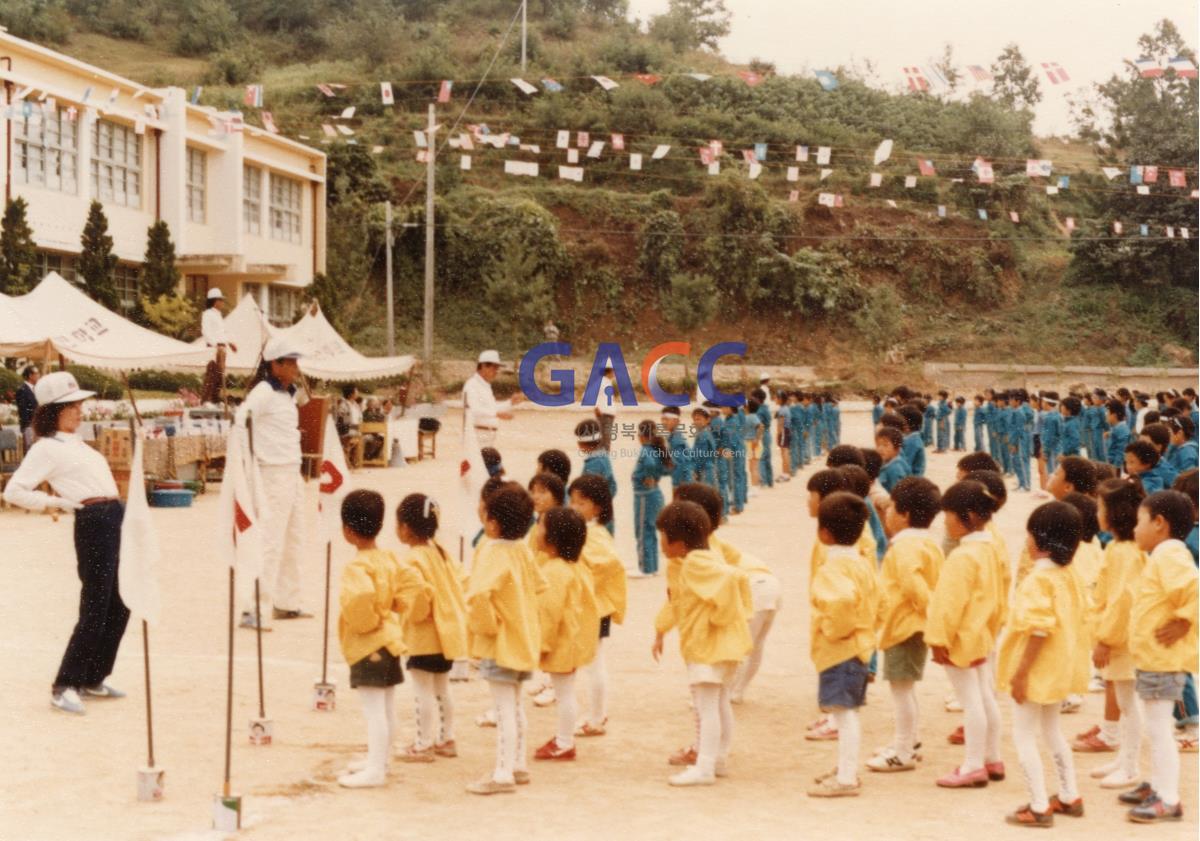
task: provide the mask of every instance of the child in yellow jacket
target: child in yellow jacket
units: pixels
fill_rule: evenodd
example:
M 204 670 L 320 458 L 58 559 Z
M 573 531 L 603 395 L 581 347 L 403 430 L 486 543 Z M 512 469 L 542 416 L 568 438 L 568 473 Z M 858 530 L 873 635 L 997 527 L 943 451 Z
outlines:
M 1072 693 L 1086 691 L 1088 668 L 1080 653 L 1087 647 L 1087 604 L 1080 578 L 1070 567 L 1079 545 L 1082 522 L 1077 509 L 1068 503 L 1055 501 L 1039 506 L 1029 517 L 1027 547 L 1034 564 L 1016 591 L 1007 632 L 1000 650 L 998 674 L 1000 691 L 1010 692 L 1015 704 L 1013 712 L 1013 738 L 1029 791 L 1029 803 L 1005 817 L 1009 824 L 1031 827 L 1052 826 L 1055 813 L 1077 817 L 1083 815 L 1083 801 L 1079 794 L 1072 753 L 1058 726 L 1063 700 Z M 1057 794 L 1048 796 L 1038 745 L 1039 732 L 1053 756 L 1059 785 Z
M 449 674 L 455 661 L 467 657 L 465 603 L 460 566 L 435 539 L 440 514 L 437 504 L 431 497 L 419 493 L 407 495 L 396 509 L 398 539 L 410 549 L 404 563 L 420 576 L 424 593 L 420 610 L 410 611 L 406 619 L 405 636 L 409 655 L 407 666 L 414 683 L 417 713 L 416 740 L 398 755 L 406 762 L 432 762 L 436 756 L 457 757 L 453 726 L 454 705 L 449 689 Z
M 558 733 L 533 754 L 537 760 L 574 760 L 576 756 L 574 733 L 578 712 L 575 688 L 575 672 L 594 660 L 599 642 L 599 611 L 595 598 L 591 570 L 579 559 L 588 533 L 583 517 L 568 508 L 556 507 L 543 512 L 533 530 L 535 546 L 546 558 L 541 568 L 548 587 L 539 595 L 539 622 L 541 633 L 540 668 L 550 676 L 558 708 Z
M 1121 795 L 1120 800 L 1133 806 L 1128 815 L 1131 821 L 1146 823 L 1179 820 L 1182 815 L 1179 784 L 1180 760 L 1173 736 L 1173 706 L 1180 701 L 1187 674 L 1197 670 L 1197 570 L 1185 540 L 1193 527 L 1194 513 L 1190 499 L 1178 491 L 1160 491 L 1147 497 L 1139 506 L 1135 537 L 1138 546 L 1149 555 L 1137 585 L 1131 610 L 1130 647 L 1136 669 L 1136 690 L 1143 703 L 1146 717 L 1145 734 L 1150 746 L 1150 779 L 1131 792 Z
M 896 722 L 894 742 L 891 747 L 880 750 L 866 764 L 869 770 L 879 772 L 915 770 L 919 712 L 914 683 L 922 679 L 928 652 L 924 637 L 926 611 L 944 560 L 942 550 L 928 530 L 940 510 L 941 495 L 937 486 L 924 477 L 905 477 L 895 484 L 885 513 L 886 527 L 891 539 L 880 573 L 880 599 L 877 627 L 884 658 L 883 678 L 888 682 L 893 698 Z
M 525 744 L 526 724 L 520 689 L 521 682 L 528 680 L 540 657 L 540 637 L 537 608 L 540 575 L 524 538 L 532 516 L 532 503 L 527 492 L 517 483 L 506 483 L 486 498 L 484 527 L 487 541 L 479 552 L 468 583 L 466 597 L 469 656 L 480 661 L 480 674 L 488 683 L 497 717 L 497 760 L 493 774 L 468 785 L 468 792 L 485 795 L 515 791 L 515 784 L 529 782 Z
M 527 487 L 533 502 L 535 518 L 540 522 L 541 518 L 547 511 L 565 504 L 566 489 L 562 479 L 554 473 L 538 472 L 530 479 Z M 555 695 L 550 677 L 539 670 L 530 682 L 526 692 L 532 699 L 535 706 L 542 707 L 555 704 Z M 529 530 L 526 539 L 539 570 L 550 560 L 550 556 L 540 547 L 536 525 Z M 540 454 L 538 463 L 539 471 L 543 466 L 542 457 L 548 458 L 558 466 L 556 453 L 566 456 L 559 451 L 550 450 Z M 569 459 L 566 468 L 569 470 Z
M 402 616 L 426 609 L 426 597 L 418 577 L 412 569 L 398 563 L 393 554 L 377 547 L 376 540 L 384 521 L 384 499 L 377 493 L 365 489 L 348 493 L 341 506 L 344 539 L 358 550 L 355 558 L 343 568 L 339 599 L 338 637 L 343 653 L 350 667 L 350 685 L 359 693 L 367 723 L 367 755 L 364 762 L 353 763 L 347 773 L 338 777 L 339 784 L 350 788 L 384 786 L 394 729 L 393 695 L 395 686 L 403 681 L 400 658 L 405 651 Z
M 661 657 L 665 634 L 672 626 L 679 630 L 680 646 L 700 724 L 696 764 L 670 777 L 671 786 L 713 785 L 717 776 L 724 776 L 733 734 L 733 716 L 728 687 L 738 664 L 752 648 L 748 625 L 751 603 L 747 574 L 729 564 L 708 547 L 711 524 L 703 508 L 693 502 L 670 503 L 657 515 L 656 524 L 662 549 L 668 560 L 668 600 L 656 619 L 656 638 L 651 652 L 657 662 Z
M 1100 527 L 1114 536 L 1106 548 L 1094 591 L 1093 661 L 1115 697 L 1120 717 L 1109 723 L 1107 714 L 1098 737 L 1109 743 L 1120 740 L 1116 758 L 1094 770 L 1091 776 L 1099 778 L 1101 787 L 1123 789 L 1136 785 L 1141 779 L 1138 763 L 1142 734 L 1141 711 L 1136 701 L 1134 661 L 1129 648 L 1129 624 L 1135 589 L 1147 558 L 1134 540 L 1137 512 L 1145 496 L 1140 481 L 1126 477 L 1106 481 L 1099 487 L 1098 518 Z
M 593 575 L 594 591 L 600 615 L 599 641 L 595 658 L 582 670 L 590 685 L 590 713 L 577 727 L 575 735 L 586 737 L 602 736 L 606 733 L 608 676 L 605 657 L 606 640 L 610 637 L 612 623 L 623 624 L 627 600 L 627 584 L 625 568 L 617 554 L 614 540 L 607 526 L 613 519 L 612 498 L 607 478 L 594 474 L 584 474 L 572 481 L 568 489 L 570 505 L 587 523 L 587 537 L 581 558 Z
M 926 619 L 925 640 L 930 647 L 934 662 L 943 665 L 964 713 L 964 737 L 965 755 L 963 763 L 936 782 L 941 787 L 980 787 L 1004 778 L 1004 766 L 999 756 L 1000 716 L 987 659 L 994 652 L 999 623 L 997 615 L 1004 608 L 1003 587 L 995 543 L 987 528 L 996 507 L 996 500 L 982 483 L 968 479 L 951 486 L 943 495 L 941 503 L 947 536 L 958 543 L 947 557 L 930 600 Z
M 810 591 L 810 645 L 812 658 L 819 675 L 818 701 L 822 712 L 832 716 L 838 731 L 838 762 L 834 770 L 817 778 L 815 787 L 808 789 L 809 796 L 822 797 L 858 796 L 862 787 L 856 774 L 862 731 L 857 711 L 865 700 L 869 662 L 875 649 L 875 619 L 878 608 L 878 588 L 875 557 L 863 558 L 856 547 L 869 517 L 866 503 L 854 493 L 836 492 L 821 500 L 818 512 L 818 539 L 827 547 L 826 557 L 813 578 Z

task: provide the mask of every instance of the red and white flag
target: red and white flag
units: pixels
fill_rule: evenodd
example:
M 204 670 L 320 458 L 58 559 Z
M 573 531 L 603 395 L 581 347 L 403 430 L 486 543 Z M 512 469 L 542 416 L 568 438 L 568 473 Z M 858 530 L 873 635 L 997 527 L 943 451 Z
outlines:
M 1157 165 L 1147 165 L 1143 167 L 1143 181 L 1148 184 L 1157 182 L 1158 176 L 1158 169 Z
M 143 462 L 144 441 L 141 434 L 136 434 L 134 441 L 130 470 L 129 491 L 121 528 L 118 576 L 118 587 L 121 598 L 131 613 L 151 624 L 157 623 L 160 617 L 161 601 L 157 572 L 161 557 L 161 546 L 146 498 Z
M 992 164 L 977 156 L 971 168 L 975 173 L 979 182 L 987 184 L 994 183 L 994 174 Z
M 714 158 L 712 150 L 709 146 L 701 146 L 698 151 L 700 160 L 703 165 L 708 166 L 713 162 Z
M 921 175 L 924 176 L 932 176 L 936 175 L 936 170 L 933 161 L 930 159 L 917 159 L 918 168 Z
M 260 112 L 260 117 L 264 128 L 269 132 L 273 134 L 277 134 L 278 130 L 274 122 L 272 113 L 265 111 Z
M 1164 74 L 1164 70 L 1157 61 L 1150 57 L 1142 56 L 1133 62 L 1141 78 L 1156 78 L 1160 77 Z
M 1070 77 L 1058 62 L 1042 62 L 1041 66 L 1051 84 L 1057 85 L 1069 81 Z
M 317 84 L 316 87 L 325 97 L 330 98 L 334 97 L 336 94 L 331 86 L 327 84 Z
M 438 103 L 447 103 L 450 101 L 453 84 L 453 80 L 443 80 L 440 85 L 437 100 Z
M 590 136 L 589 132 L 583 131 L 577 131 L 576 136 L 576 145 L 580 148 L 586 148 L 590 146 Z
M 225 469 L 218 501 L 218 525 L 216 539 L 227 563 L 232 566 L 243 583 L 252 581 L 260 575 L 262 561 L 262 531 L 261 518 L 266 509 L 262 488 L 262 480 L 256 460 L 250 453 L 245 441 L 246 433 L 244 428 L 235 426 L 228 435 L 225 459 Z
M 1026 175 L 1030 177 L 1050 177 L 1052 170 L 1052 161 L 1045 159 L 1027 159 L 1026 164 Z
M 930 87 L 929 81 L 925 76 L 919 66 L 907 66 L 903 68 L 910 91 L 918 92 L 928 91 Z
M 331 542 L 339 532 L 341 502 L 353 488 L 349 471 L 332 416 L 327 416 L 325 434 L 325 451 L 320 469 L 320 479 L 318 503 L 321 543 Z
M 1198 78 L 1198 71 L 1196 66 L 1193 61 L 1183 56 L 1176 56 L 1169 61 L 1168 68 L 1175 70 L 1176 74 L 1182 78 Z
M 753 71 L 738 71 L 738 75 L 748 86 L 755 87 L 762 83 L 765 77 L 763 75 Z
M 1168 171 L 1169 182 L 1170 186 L 1174 187 L 1187 188 L 1187 182 L 1186 173 L 1180 169 L 1172 169 Z
M 623 134 L 617 133 L 611 134 L 611 143 L 613 150 L 622 151 L 625 149 L 625 140 Z
M 971 74 L 973 78 L 976 82 L 985 82 L 993 80 L 992 74 L 986 69 L 979 65 L 969 65 L 967 69 Z
M 394 105 L 394 92 L 391 82 L 380 82 L 381 101 L 383 105 Z

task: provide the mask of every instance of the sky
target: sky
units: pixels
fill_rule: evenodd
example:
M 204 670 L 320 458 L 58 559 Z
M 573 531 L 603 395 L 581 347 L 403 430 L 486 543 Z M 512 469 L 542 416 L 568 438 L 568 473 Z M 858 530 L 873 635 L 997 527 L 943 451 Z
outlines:
M 1036 67 L 1043 61 L 1057 61 L 1070 76 L 1069 82 L 1053 86 L 1041 75 L 1042 101 L 1036 109 L 1035 131 L 1042 136 L 1072 133 L 1066 94 L 1075 94 L 1121 70 L 1123 59 L 1136 59 L 1136 39 L 1164 17 L 1172 20 L 1195 49 L 1200 16 L 1196 0 L 1006 0 L 997 3 L 980 0 L 909 0 L 900 4 L 881 0 L 725 0 L 732 15 L 732 31 L 720 44 L 721 53 L 738 64 L 757 58 L 774 63 L 779 73 L 802 73 L 870 60 L 876 65 L 882 87 L 904 85 L 903 66 L 931 64 L 948 41 L 954 48 L 957 65 L 980 64 L 988 68 L 1008 42 L 1017 42 L 1028 61 Z M 630 14 L 644 21 L 667 8 L 667 0 L 630 0 Z

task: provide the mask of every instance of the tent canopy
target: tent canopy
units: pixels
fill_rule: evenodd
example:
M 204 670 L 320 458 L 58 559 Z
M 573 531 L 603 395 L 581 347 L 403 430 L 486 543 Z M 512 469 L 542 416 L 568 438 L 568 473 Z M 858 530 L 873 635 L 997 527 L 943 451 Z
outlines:
M 19 296 L 0 296 L 0 356 L 40 356 L 57 353 L 73 363 L 110 371 L 153 369 L 181 371 L 202 369 L 211 356 L 211 352 L 165 336 L 137 325 L 96 302 L 56 273 L 50 272 L 32 292 Z

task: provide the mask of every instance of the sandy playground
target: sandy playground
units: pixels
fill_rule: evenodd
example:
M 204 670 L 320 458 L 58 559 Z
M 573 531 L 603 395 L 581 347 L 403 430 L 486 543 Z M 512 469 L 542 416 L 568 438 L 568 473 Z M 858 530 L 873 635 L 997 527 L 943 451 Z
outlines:
M 961 717 L 942 710 L 949 683 L 932 663 L 919 687 L 924 763 L 914 772 L 878 776 L 863 769 L 863 794 L 855 800 L 813 800 L 804 795 L 812 777 L 835 764 L 835 743 L 804 741 L 804 725 L 816 717 L 816 677 L 807 651 L 807 565 L 815 528 L 805 511 L 803 480 L 762 492 L 726 529 L 729 539 L 768 560 L 784 586 L 784 606 L 775 623 L 760 674 L 739 708 L 731 774 L 716 786 L 679 790 L 667 786 L 667 756 L 692 738 L 692 721 L 677 640 L 671 636 L 661 665 L 651 659 L 652 618 L 664 595 L 664 578 L 631 579 L 628 618 L 609 641 L 610 726 L 604 738 L 579 740 L 576 763 L 531 763 L 533 782 L 514 795 L 479 798 L 465 793 L 464 785 L 492 767 L 495 730 L 477 728 L 472 720 L 490 704 L 483 681 L 455 685 L 459 757 L 425 765 L 394 764 L 386 788 L 346 791 L 334 779 L 349 757 L 364 750 L 365 727 L 332 632 L 330 673 L 340 689 L 335 713 L 311 711 L 312 683 L 320 677 L 323 550 L 313 528 L 305 576 L 306 604 L 318 618 L 278 624 L 265 638 L 267 714 L 275 721 L 276 744 L 257 748 L 246 743 L 247 722 L 257 711 L 253 633 L 239 630 L 236 637 L 233 780 L 246 809 L 240 837 L 250 839 L 557 838 L 726 838 L 999 839 L 1024 837 L 1024 830 L 1004 825 L 1004 814 L 1027 801 L 1008 726 L 1010 703 L 1002 699 L 1008 780 L 981 790 L 940 790 L 933 780 L 960 759 L 962 749 L 945 741 Z M 200 497 L 193 509 L 154 509 L 164 546 L 163 621 L 152 633 L 157 759 L 166 772 L 166 799 L 153 805 L 136 802 L 135 774 L 146 754 L 140 629 L 131 623 L 111 682 L 130 693 L 127 700 L 89 703 L 85 718 L 52 712 L 47 691 L 75 617 L 78 589 L 71 540 L 71 521 L 10 511 L 0 514 L 8 588 L 0 634 L 7 688 L 0 732 L 9 767 L 0 793 L 0 838 L 27 841 L 58 839 L 219 839 L 209 827 L 212 796 L 222 785 L 228 568 L 212 551 L 217 493 Z M 1146 829 L 1127 823 L 1113 792 L 1101 790 L 1087 773 L 1111 755 L 1075 755 L 1088 816 L 1059 819 L 1053 831 L 1059 838 L 1197 837 L 1197 757 L 1183 756 L 1184 823 Z M 395 469 L 358 472 L 355 482 L 384 492 L 391 509 L 408 492 L 418 490 L 438 496 L 448 517 L 465 514 L 457 500 L 460 415 L 454 412 L 442 427 L 438 459 Z M 537 452 L 550 445 L 568 449 L 578 412 L 525 410 L 503 428 L 498 443 L 510 476 L 524 482 L 532 473 Z M 618 439 L 617 534 L 629 566 L 634 564 L 630 485 L 636 441 Z M 886 686 L 875 684 L 863 712 L 863 758 L 891 739 L 892 709 Z M 1023 521 L 1040 500 L 1016 493 L 998 519 L 1014 552 L 1021 543 Z M 1100 720 L 1104 696 L 1092 693 L 1080 714 L 1063 717 L 1067 738 Z M 554 733 L 554 710 L 529 706 L 531 750 Z M 869 414 L 844 412 L 845 443 L 868 444 Z M 411 688 L 398 687 L 398 730 L 408 739 L 414 712 Z M 930 477 L 944 487 L 953 479 L 954 455 L 930 456 Z M 334 545 L 334 581 L 350 549 Z M 384 545 L 399 549 L 390 516 Z M 448 548 L 457 548 L 456 529 L 443 527 Z M 307 487 L 315 514 L 316 484 Z

